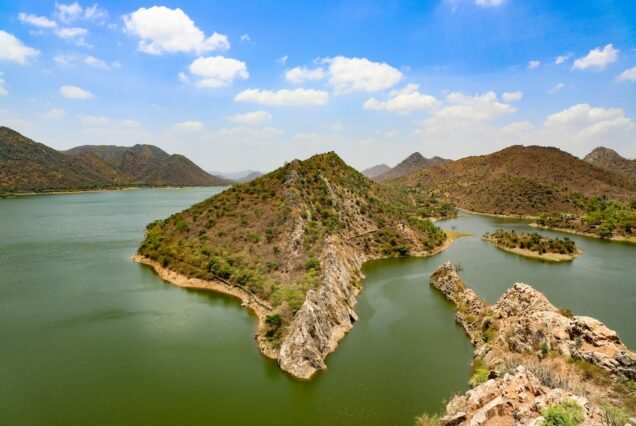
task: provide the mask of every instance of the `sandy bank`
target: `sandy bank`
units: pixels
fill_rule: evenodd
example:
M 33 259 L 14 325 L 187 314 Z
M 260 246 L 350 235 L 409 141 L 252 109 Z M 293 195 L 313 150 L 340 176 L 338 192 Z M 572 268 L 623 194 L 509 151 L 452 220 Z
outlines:
M 527 249 L 518 248 L 518 247 L 513 248 L 498 244 L 495 240 L 488 238 L 482 238 L 485 240 L 490 242 L 495 247 L 504 251 L 512 253 L 529 258 L 553 262 L 563 262 L 572 261 L 583 253 L 579 248 L 575 253 L 570 254 L 552 253 L 547 252 L 543 254 Z
M 242 301 L 241 306 L 248 308 L 258 318 L 258 325 L 259 329 L 265 327 L 265 319 L 272 309 L 269 305 L 256 297 L 241 287 L 230 285 L 218 280 L 204 280 L 195 278 L 191 278 L 167 269 L 157 262 L 151 259 L 136 253 L 132 258 L 133 262 L 149 266 L 154 269 L 158 276 L 163 280 L 181 288 L 212 291 L 232 296 Z M 260 334 L 257 332 L 255 336 L 259 343 L 259 347 L 264 355 L 270 358 L 276 359 L 277 355 L 269 346 L 264 344 L 260 339 Z

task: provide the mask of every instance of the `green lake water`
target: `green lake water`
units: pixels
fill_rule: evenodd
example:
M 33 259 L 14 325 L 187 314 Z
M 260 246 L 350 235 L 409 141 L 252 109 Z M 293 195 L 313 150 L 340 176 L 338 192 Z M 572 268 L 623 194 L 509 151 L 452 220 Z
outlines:
M 525 222 L 466 215 L 440 225 L 475 234 L 461 239 L 443 253 L 428 259 L 396 259 L 370 262 L 363 267 L 366 277 L 356 310 L 361 318 L 327 362 L 329 369 L 310 382 L 298 382 L 280 371 L 276 363 L 261 357 L 253 339 L 255 321 L 234 299 L 213 293 L 188 291 L 164 283 L 149 269 L 129 261 L 143 237 L 145 224 L 176 212 L 220 191 L 212 188 L 174 190 L 146 190 L 0 199 L 0 424 L 110 424 L 411 425 L 416 414 L 438 411 L 453 393 L 466 391 L 472 349 L 462 330 L 454 322 L 454 308 L 428 286 L 428 275 L 445 260 L 463 264 L 465 282 L 492 303 L 516 281 L 528 282 L 547 295 L 553 303 L 599 319 L 617 331 L 629 346 L 636 348 L 636 246 L 572 237 L 586 253 L 570 264 L 550 264 L 521 258 L 498 250 L 479 239 L 482 233 L 498 228 L 529 230 Z

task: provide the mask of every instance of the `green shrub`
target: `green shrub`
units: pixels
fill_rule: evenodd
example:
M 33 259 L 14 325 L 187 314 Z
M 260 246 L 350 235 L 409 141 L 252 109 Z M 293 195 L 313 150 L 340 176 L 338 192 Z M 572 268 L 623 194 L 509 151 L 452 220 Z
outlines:
M 603 405 L 601 408 L 601 413 L 604 425 L 609 426 L 623 426 L 628 424 L 629 419 L 629 415 L 627 411 L 623 408 L 616 407 L 609 405 Z
M 569 400 L 562 403 L 550 405 L 540 411 L 544 418 L 543 426 L 577 426 L 583 423 L 584 419 L 583 409 L 579 404 L 574 401 Z
M 474 387 L 479 385 L 487 381 L 489 376 L 489 370 L 484 368 L 479 368 L 474 371 L 469 381 L 470 385 Z
M 309 271 L 312 270 L 319 270 L 320 268 L 320 263 L 318 259 L 312 254 L 306 262 L 305 265 L 305 270 Z
M 181 232 L 188 232 L 189 230 L 189 226 L 187 222 L 183 220 L 179 220 L 176 225 L 176 229 Z

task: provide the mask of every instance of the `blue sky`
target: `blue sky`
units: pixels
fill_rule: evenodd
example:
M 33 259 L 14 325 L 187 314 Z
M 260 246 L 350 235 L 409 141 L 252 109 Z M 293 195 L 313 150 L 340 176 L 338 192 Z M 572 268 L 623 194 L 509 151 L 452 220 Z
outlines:
M 0 122 L 55 148 L 65 149 L 82 144 L 119 144 L 149 143 L 186 155 L 208 170 L 272 169 L 285 161 L 333 149 L 355 167 L 362 168 L 383 162 L 393 165 L 413 151 L 452 158 L 488 153 L 512 144 L 554 145 L 580 156 L 599 145 L 609 146 L 630 157 L 636 157 L 636 4 L 632 1 L 594 1 L 492 0 L 268 2 L 256 1 L 66 2 L 0 0 Z

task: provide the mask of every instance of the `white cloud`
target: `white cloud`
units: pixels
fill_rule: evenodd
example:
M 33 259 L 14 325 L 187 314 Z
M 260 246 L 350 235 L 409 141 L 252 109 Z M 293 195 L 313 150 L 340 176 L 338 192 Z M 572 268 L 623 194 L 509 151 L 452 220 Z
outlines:
M 104 61 L 93 56 L 88 55 L 84 60 L 85 64 L 94 68 L 104 69 L 106 70 L 110 69 L 110 65 L 109 65 Z
M 179 72 L 177 77 L 180 82 L 184 84 L 188 84 L 190 83 L 190 79 L 187 74 L 183 72 Z
M 244 42 L 248 42 L 252 40 L 251 39 L 249 35 L 249 34 L 246 33 L 246 34 L 241 35 L 240 40 Z
M 59 28 L 54 31 L 57 36 L 63 39 L 68 41 L 72 41 L 79 46 L 90 47 L 86 42 L 84 37 L 90 33 L 87 29 L 79 27 L 70 27 L 68 28 Z
M 504 0 L 475 0 L 475 4 L 481 7 L 496 7 L 501 6 L 504 2 Z
M 247 79 L 249 75 L 246 64 L 238 60 L 221 56 L 213 57 L 200 57 L 193 61 L 189 68 L 190 73 L 200 79 L 195 83 L 198 87 L 207 88 L 216 88 L 230 85 L 236 79 Z M 180 76 L 180 80 L 184 83 L 184 78 Z
M 57 108 L 53 108 L 48 110 L 45 114 L 45 118 L 50 119 L 58 119 L 63 117 L 67 115 L 67 112 L 63 109 Z
M 589 147 L 601 144 L 606 144 L 606 141 L 629 143 L 636 135 L 636 124 L 619 108 L 607 108 L 592 107 L 587 104 L 578 104 L 557 113 L 547 116 L 544 125 L 546 136 L 555 138 L 570 135 L 573 143 L 583 144 Z
M 76 99 L 81 100 L 88 99 L 93 97 L 93 93 L 76 86 L 72 86 L 67 85 L 60 87 L 60 94 L 64 97 L 70 99 Z
M 548 90 L 548 94 L 553 94 L 561 90 L 565 87 L 565 84 L 560 82 L 550 89 Z
M 20 64 L 28 64 L 29 58 L 37 56 L 40 51 L 25 45 L 18 39 L 10 33 L 0 30 L 0 60 L 8 60 L 16 62 Z
M 20 21 L 25 24 L 31 25 L 39 28 L 52 29 L 58 27 L 56 22 L 45 17 L 26 13 L 19 13 L 18 17 Z
M 573 65 L 573 69 L 581 69 L 581 70 L 589 68 L 604 69 L 609 64 L 615 62 L 618 58 L 619 50 L 614 48 L 612 44 L 608 44 L 602 49 L 598 47 L 590 51 L 587 55 L 576 60 Z
M 301 84 L 307 81 L 316 81 L 324 79 L 326 77 L 326 73 L 324 69 L 320 68 L 312 68 L 314 69 L 303 67 L 295 67 L 286 71 L 285 76 L 285 80 L 293 84 Z
M 103 126 L 107 125 L 112 121 L 108 118 L 103 116 L 83 115 L 79 115 L 77 116 L 83 124 L 91 126 Z
M 150 54 L 185 52 L 194 52 L 198 54 L 209 51 L 218 50 L 228 50 L 230 46 L 227 36 L 215 32 L 210 36 L 206 38 L 204 33 L 195 24 L 190 17 L 179 8 L 173 9 L 162 6 L 153 6 L 149 8 L 141 8 L 123 18 L 125 26 L 127 32 L 140 38 L 138 49 L 143 52 Z
M 277 59 L 276 60 L 277 63 L 284 65 L 286 64 L 288 59 L 288 55 L 285 55 Z
M 173 130 L 184 133 L 195 133 L 203 130 L 203 123 L 196 121 L 186 121 L 184 122 L 178 123 L 172 126 Z
M 7 87 L 6 89 L 6 84 L 5 80 L 1 77 L 1 73 L 0 75 L 0 96 L 5 96 L 9 94 Z
M 360 91 L 373 92 L 390 88 L 402 80 L 403 75 L 399 70 L 385 63 L 373 62 L 365 58 L 351 58 L 340 56 L 335 57 L 322 60 L 328 64 L 329 82 L 333 87 L 335 92 L 339 94 Z
M 81 17 L 83 13 L 83 9 L 78 2 L 67 4 L 60 4 L 56 3 L 55 8 L 55 15 L 61 22 L 68 23 Z
M 523 133 L 528 132 L 534 130 L 534 125 L 527 121 L 518 121 L 509 124 L 501 128 L 504 132 L 513 133 Z
M 512 92 L 504 92 L 502 95 L 502 99 L 506 102 L 515 102 L 520 101 L 523 97 L 523 92 L 519 91 L 516 91 Z
M 56 2 L 54 15 L 58 19 L 66 24 L 80 19 L 89 20 L 96 20 L 105 18 L 108 16 L 108 12 L 100 7 L 96 4 L 86 8 L 83 7 L 77 2 L 65 4 Z
M 438 119 L 462 120 L 473 121 L 483 121 L 492 120 L 508 114 L 514 113 L 517 109 L 511 106 L 511 105 L 499 102 L 494 91 L 490 91 L 485 93 L 469 96 L 462 93 L 456 92 L 449 94 L 446 99 L 447 106 L 437 111 L 433 118 Z
M 528 62 L 528 69 L 533 70 L 531 69 L 536 69 L 541 66 L 541 62 L 537 60 L 532 60 Z
M 367 110 L 384 110 L 406 114 L 410 113 L 417 110 L 423 110 L 432 111 L 439 105 L 439 101 L 434 97 L 429 95 L 423 94 L 418 91 L 420 85 L 414 84 L 409 84 L 401 90 L 392 91 L 389 98 L 385 101 L 380 101 L 373 97 L 369 99 L 363 104 L 363 108 Z
M 271 121 L 271 113 L 264 111 L 255 111 L 241 114 L 237 114 L 229 117 L 230 121 L 241 124 L 253 125 Z
M 235 101 L 256 103 L 274 106 L 307 106 L 326 105 L 329 99 L 329 93 L 319 90 L 298 88 L 292 90 L 284 89 L 276 91 L 253 89 L 244 90 L 235 96 Z
M 623 72 L 618 76 L 617 75 L 617 80 L 621 82 L 626 81 L 631 81 L 636 82 L 636 67 L 635 67 L 628 69 Z
M 555 58 L 555 64 L 559 65 L 564 63 L 570 59 L 571 55 L 572 54 L 566 54 L 564 55 L 560 55 Z

